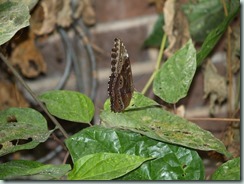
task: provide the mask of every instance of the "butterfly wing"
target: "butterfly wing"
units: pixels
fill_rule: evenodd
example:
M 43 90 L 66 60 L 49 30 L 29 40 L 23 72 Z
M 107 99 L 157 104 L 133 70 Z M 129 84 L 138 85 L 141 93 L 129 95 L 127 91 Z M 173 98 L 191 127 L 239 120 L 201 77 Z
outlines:
M 130 60 L 126 49 L 123 43 L 120 39 L 116 38 L 115 37 L 114 47 L 112 48 L 111 57 L 111 75 L 109 79 L 108 93 L 110 98 L 111 106 L 111 110 L 114 112 L 122 112 L 129 104 L 134 90 L 133 83 L 131 67 Z

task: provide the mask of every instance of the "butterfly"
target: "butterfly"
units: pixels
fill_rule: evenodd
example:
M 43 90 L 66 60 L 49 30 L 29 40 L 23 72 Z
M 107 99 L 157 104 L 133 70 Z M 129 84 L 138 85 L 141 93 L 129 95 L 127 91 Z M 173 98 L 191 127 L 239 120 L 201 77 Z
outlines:
M 127 106 L 129 105 L 133 94 L 134 88 L 132 74 L 131 66 L 129 56 L 124 44 L 119 38 L 115 38 L 114 41 L 114 47 L 112 48 L 111 55 L 111 74 L 109 78 L 108 87 L 108 94 L 110 98 L 111 110 L 111 111 L 116 112 L 120 112 L 124 111 Z

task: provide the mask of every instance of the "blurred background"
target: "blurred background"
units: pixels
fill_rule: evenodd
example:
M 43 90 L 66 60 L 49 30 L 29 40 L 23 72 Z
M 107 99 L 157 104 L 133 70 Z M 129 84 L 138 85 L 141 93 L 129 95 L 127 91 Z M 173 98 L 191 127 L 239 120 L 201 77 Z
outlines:
M 34 3 L 31 13 L 30 26 L 19 31 L 10 41 L 3 45 L 1 49 L 9 58 L 11 62 L 18 70 L 32 90 L 37 94 L 54 89 L 65 89 L 79 91 L 89 96 L 94 102 L 96 110 L 92 124 L 99 124 L 99 114 L 108 96 L 107 88 L 110 72 L 110 53 L 114 43 L 114 38 L 118 37 L 124 42 L 130 58 L 135 89 L 140 92 L 148 81 L 155 67 L 162 36 L 165 32 L 169 38 L 166 50 L 163 57 L 164 61 L 185 44 L 191 36 L 197 49 L 199 48 L 207 34 L 225 18 L 222 2 L 218 0 L 208 1 L 194 1 L 182 0 L 169 2 L 162 0 L 61 0 L 39 0 Z M 227 41 L 228 36 L 224 35 L 211 54 L 202 65 L 198 68 L 187 97 L 179 101 L 176 105 L 179 114 L 187 118 L 195 118 L 192 122 L 211 132 L 218 138 L 222 140 L 233 154 L 239 155 L 240 151 L 239 138 L 240 122 L 201 120 L 201 118 L 226 118 L 231 117 L 240 118 L 238 88 L 240 72 L 240 49 L 240 20 L 239 16 L 233 20 L 231 35 L 234 55 L 232 57 L 233 84 L 236 90 L 233 91 L 231 113 L 227 103 L 228 93 L 227 78 L 228 68 L 226 59 Z M 5 65 L 0 63 L 0 110 L 10 107 L 32 107 L 41 110 L 29 94 L 14 78 Z M 55 157 L 46 158 L 46 153 L 56 149 L 58 142 L 53 137 L 33 150 L 14 154 L 10 157 L 28 157 L 54 163 L 60 163 L 66 151 L 56 150 Z M 215 153 L 199 152 L 204 160 L 207 176 L 211 174 L 223 158 Z M 67 132 L 72 134 L 87 126 L 72 122 L 60 121 Z M 159 100 L 153 93 L 152 88 L 149 88 L 145 95 L 164 105 L 171 111 L 174 107 Z M 194 14 L 195 10 L 199 10 L 198 16 Z M 10 156 L 5 156 L 3 160 L 8 160 Z M 50 124 L 50 128 L 54 127 Z

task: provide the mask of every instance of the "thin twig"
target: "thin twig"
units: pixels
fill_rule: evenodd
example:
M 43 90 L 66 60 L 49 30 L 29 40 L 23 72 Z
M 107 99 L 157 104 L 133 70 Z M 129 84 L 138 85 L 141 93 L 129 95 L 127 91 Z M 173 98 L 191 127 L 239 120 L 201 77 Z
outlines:
M 225 121 L 234 122 L 240 122 L 240 119 L 232 118 L 186 118 L 187 120 L 194 121 L 222 121 L 227 122 Z
M 176 103 L 173 103 L 173 105 L 174 113 L 177 114 L 177 110 Z
M 23 86 L 30 94 L 33 98 L 43 110 L 51 120 L 58 128 L 61 131 L 65 138 L 68 138 L 68 134 L 66 132 L 56 119 L 50 114 L 43 103 L 39 100 L 35 94 L 26 83 L 18 73 L 15 69 L 9 62 L 5 56 L 1 53 L 0 52 L 0 57 L 1 59 L 8 67 L 14 75 L 19 81 Z
M 232 98 L 233 94 L 232 92 L 233 84 L 232 79 L 233 81 L 232 71 L 231 54 L 231 30 L 230 26 L 228 26 L 227 33 L 227 71 L 228 83 L 229 81 L 228 86 L 228 113 L 230 117 L 232 114 L 233 109 L 232 108 Z M 226 4 L 224 0 L 222 0 L 223 8 L 224 8 L 224 12 L 226 17 L 228 16 L 228 12 L 226 6 Z
M 66 163 L 68 158 L 70 154 L 68 151 L 67 152 L 64 157 L 63 162 L 64 165 Z

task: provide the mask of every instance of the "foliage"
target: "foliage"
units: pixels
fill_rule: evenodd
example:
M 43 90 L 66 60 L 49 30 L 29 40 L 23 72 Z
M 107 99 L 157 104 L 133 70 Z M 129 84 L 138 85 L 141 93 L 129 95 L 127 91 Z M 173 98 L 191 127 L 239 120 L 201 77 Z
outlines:
M 3 179 L 17 179 L 15 178 L 21 179 L 25 179 L 26 176 L 29 176 L 29 179 L 44 180 L 57 179 L 61 179 L 61 177 L 67 173 L 70 169 L 70 165 L 66 164 L 67 165 L 56 165 L 58 166 L 52 165 L 45 165 L 35 161 L 21 160 L 15 160 L 6 163 L 0 164 L 0 170 L 1 170 L 0 174 L 0 178 Z
M 144 162 L 152 158 L 147 158 L 136 156 L 126 154 L 106 153 L 95 153 L 97 154 L 93 154 L 87 155 L 81 158 L 74 163 L 74 167 L 72 171 L 68 174 L 68 179 L 75 180 L 107 180 L 116 178 L 120 176 L 122 176 L 133 170 L 139 166 Z
M 44 93 L 43 94 L 39 96 L 39 99 L 45 103 L 47 107 L 51 114 L 65 120 L 78 122 L 89 123 L 92 119 L 94 115 L 94 110 L 95 112 L 94 106 L 90 98 L 78 92 L 74 92 L 62 90 L 55 90 L 57 91 L 52 91 Z
M 65 142 L 70 152 L 73 162 L 75 163 L 82 158 L 82 160 L 85 156 L 97 153 L 114 153 L 130 155 L 134 155 L 147 158 L 151 157 L 155 158 L 144 163 L 137 169 L 122 177 L 118 178 L 120 180 L 160 180 L 165 179 L 169 180 L 176 179 L 186 180 L 193 179 L 197 180 L 204 178 L 204 170 L 202 161 L 196 151 L 182 147 L 151 139 L 151 138 L 130 131 L 111 128 L 107 128 L 100 126 L 94 126 L 80 131 L 69 138 Z M 97 170 L 95 166 L 93 170 Z M 107 169 L 111 170 L 114 168 L 109 168 Z
M 90 180 L 109 180 L 113 179 L 124 180 L 203 180 L 205 176 L 203 162 L 196 150 L 208 151 L 213 150 L 230 157 L 229 153 L 222 142 L 210 133 L 191 122 L 161 108 L 159 104 L 136 91 L 128 108 L 123 113 L 112 113 L 109 107 L 109 101 L 105 101 L 104 108 L 100 113 L 101 125 L 88 127 L 65 139 L 65 144 L 71 156 L 73 164 L 57 165 L 46 165 L 35 161 L 17 160 L 0 164 L 0 179 L 12 179 L 27 178 L 44 180 L 49 179 Z M 196 66 L 201 64 L 203 60 L 207 57 L 226 30 L 231 21 L 239 11 L 239 4 L 231 0 L 229 7 L 229 14 L 217 27 L 205 29 L 210 34 L 204 34 L 200 39 L 203 43 L 201 48 L 197 53 L 191 40 L 171 57 L 156 73 L 153 85 L 154 93 L 163 100 L 169 103 L 175 103 L 187 95 L 196 70 Z M 55 129 L 49 131 L 44 116 L 35 110 L 28 108 L 11 108 L 0 112 L 0 156 L 27 149 L 32 149 L 46 140 Z M 91 100 L 85 95 L 77 92 L 56 90 L 47 92 L 39 96 L 39 100 L 44 102 L 49 112 L 58 118 L 81 123 L 90 124 L 94 114 L 94 106 Z M 235 180 L 240 179 L 240 157 L 224 163 L 212 176 L 212 180 Z M 18 21 L 18 26 L 11 27 L 11 33 L 8 37 L 6 33 L 7 27 L 4 26 L 0 33 L 0 45 L 9 40 L 16 31 L 27 25 L 29 14 L 23 14 L 24 18 Z M 164 18 L 160 17 L 155 27 L 154 32 L 145 43 L 146 45 L 155 44 L 163 34 L 157 32 L 162 27 L 161 23 Z M 12 8 L 16 5 L 23 8 L 23 12 L 27 13 L 27 8 L 13 1 L 4 1 L 4 6 L 0 3 L 0 8 L 6 12 L 6 8 Z M 198 14 L 197 19 L 207 19 Z M 194 34 L 197 38 L 198 31 L 194 30 Z M 205 0 L 200 2 L 206 5 Z M 7 20 L 10 24 L 13 21 Z M 0 20 L 4 16 L 0 15 Z
M 212 176 L 212 180 L 239 180 L 241 179 L 240 174 L 240 157 L 239 157 L 228 161 L 220 166 L 214 173 Z
M 0 152 L 0 156 L 14 152 L 20 150 L 27 149 L 31 149 L 35 147 L 40 143 L 46 141 L 52 131 L 48 131 L 46 119 L 38 112 L 33 109 L 27 108 L 10 108 L 0 112 L 0 143 L 1 147 Z
M 233 19 L 238 14 L 240 7 L 240 2 L 236 1 L 231 1 L 229 8 L 229 15 L 214 29 L 208 34 L 201 47 L 197 54 L 197 64 L 200 65 L 206 57 L 206 56 L 210 54 L 214 47 L 225 32 L 228 26 Z
M 32 4 L 36 4 L 37 2 L 36 0 L 32 1 L 27 1 L 21 0 L 23 1 L 14 0 L 8 1 L 10 0 L 1 0 L 0 5 L 0 45 L 1 45 L 10 40 L 14 35 L 17 31 L 29 25 L 30 14 L 29 13 L 29 7 L 35 6 Z
M 175 103 L 179 100 L 186 96 L 193 78 L 196 70 L 196 51 L 193 44 L 191 40 L 189 40 L 189 41 L 183 48 L 179 50 L 171 57 L 165 62 L 156 74 L 155 77 L 153 85 L 153 89 L 155 94 L 165 101 L 169 103 Z
M 223 7 L 221 3 L 221 1 L 216 1 L 200 0 L 194 3 L 187 3 L 182 6 L 183 10 L 187 17 L 189 21 L 190 27 L 190 31 L 192 38 L 193 39 L 197 42 L 203 42 L 206 37 L 212 29 L 214 29 L 216 25 L 220 24 L 223 20 L 224 18 L 224 14 Z
M 146 47 L 149 46 L 160 46 L 161 41 L 163 36 L 163 31 L 162 26 L 164 23 L 163 15 L 160 14 L 158 17 L 157 21 L 154 26 L 153 30 L 150 34 L 148 38 L 145 40 L 143 45 Z
M 116 114 L 111 112 L 109 107 L 109 103 L 105 103 L 105 109 L 100 116 L 102 121 L 102 125 L 106 127 L 118 128 L 123 129 L 130 130 L 160 141 L 171 143 L 183 146 L 200 150 L 214 150 L 227 156 L 229 156 L 222 142 L 217 139 L 209 132 L 202 129 L 195 124 L 188 121 L 159 107 L 156 102 L 146 97 L 139 93 L 134 93 L 133 100 L 132 98 L 131 105 L 126 112 L 120 114 Z

